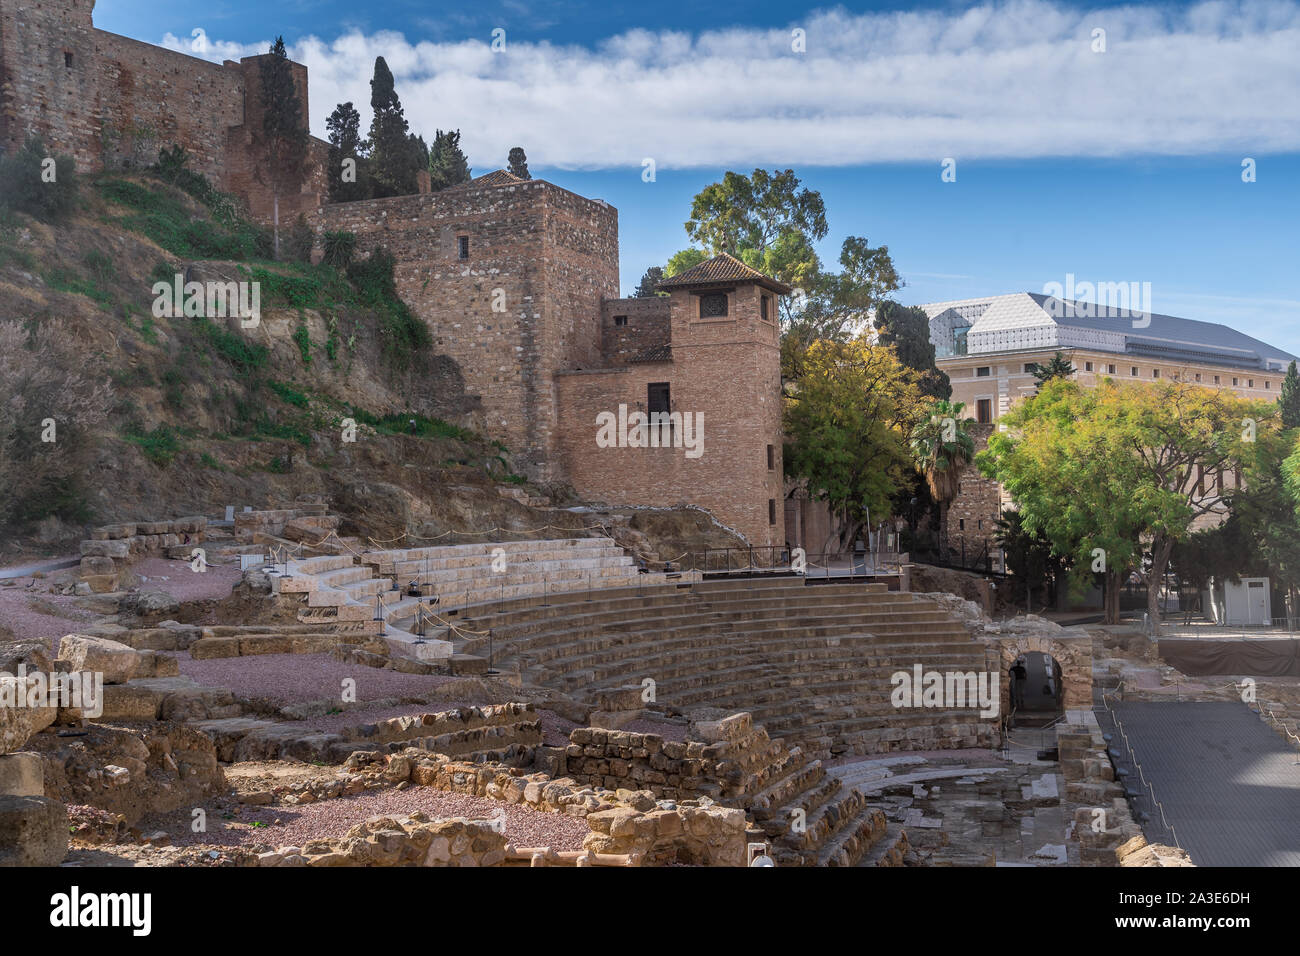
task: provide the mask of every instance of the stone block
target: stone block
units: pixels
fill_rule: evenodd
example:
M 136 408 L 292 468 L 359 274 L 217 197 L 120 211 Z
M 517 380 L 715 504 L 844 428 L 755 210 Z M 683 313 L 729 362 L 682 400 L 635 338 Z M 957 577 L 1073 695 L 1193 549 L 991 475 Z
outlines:
M 1 795 L 0 800 L 0 866 L 56 866 L 67 856 L 69 828 L 67 809 L 64 804 L 43 796 Z

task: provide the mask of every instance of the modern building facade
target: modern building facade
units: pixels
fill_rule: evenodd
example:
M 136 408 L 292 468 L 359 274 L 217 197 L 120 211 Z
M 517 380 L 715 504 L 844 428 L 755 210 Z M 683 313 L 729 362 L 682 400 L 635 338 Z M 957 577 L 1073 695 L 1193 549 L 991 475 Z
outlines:
M 1024 292 L 989 297 L 925 304 L 938 367 L 950 377 L 954 400 L 966 404 L 966 413 L 978 423 L 974 430 L 977 450 L 983 450 L 997 421 L 1014 403 L 1036 392 L 1035 366 L 1047 364 L 1058 351 L 1075 367 L 1075 380 L 1089 387 L 1108 377 L 1120 381 L 1181 381 L 1212 388 L 1230 389 L 1245 399 L 1276 400 L 1288 365 L 1296 356 L 1224 325 L 1123 308 L 1112 308 Z M 1000 487 L 971 468 L 963 475 L 961 491 L 949 510 L 949 545 L 975 552 L 991 541 L 1000 512 L 1011 503 Z

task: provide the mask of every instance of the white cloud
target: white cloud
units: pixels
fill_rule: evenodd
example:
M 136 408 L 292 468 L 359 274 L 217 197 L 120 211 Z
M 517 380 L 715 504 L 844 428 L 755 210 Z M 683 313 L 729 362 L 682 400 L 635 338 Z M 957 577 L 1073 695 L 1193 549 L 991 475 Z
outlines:
M 290 44 L 290 55 L 309 67 L 313 132 L 323 137 L 325 118 L 337 103 L 351 99 L 368 125 L 369 81 L 375 55 L 386 57 L 413 129 L 431 139 L 435 128 L 461 128 L 464 147 L 481 172 L 502 164 L 510 145 L 523 144 L 535 165 L 568 168 L 636 166 L 648 155 L 662 168 L 784 164 L 837 165 L 887 161 L 925 161 L 1076 156 L 1223 154 L 1249 156 L 1300 149 L 1300 2 L 1273 0 L 1079 11 L 1042 0 L 1013 0 L 959 11 L 853 14 L 836 8 L 789 25 L 806 30 L 807 53 L 791 53 L 790 31 L 735 28 L 699 32 L 632 30 L 589 47 L 510 41 L 504 53 L 491 53 L 488 40 L 410 43 L 400 32 L 348 33 L 329 41 L 311 35 Z M 243 46 L 209 38 L 206 58 L 217 60 L 264 52 L 270 41 Z M 167 34 L 162 45 L 191 54 L 191 39 Z M 1105 29 L 1107 53 L 1092 53 L 1092 30 Z

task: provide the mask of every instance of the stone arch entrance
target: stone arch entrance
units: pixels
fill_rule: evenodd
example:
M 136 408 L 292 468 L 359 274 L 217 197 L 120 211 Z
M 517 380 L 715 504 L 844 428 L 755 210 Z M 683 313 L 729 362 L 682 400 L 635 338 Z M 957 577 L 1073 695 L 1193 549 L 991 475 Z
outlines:
M 1031 655 L 1046 655 L 1058 665 L 1060 685 L 1059 692 L 1060 707 L 1064 710 L 1092 708 L 1092 652 L 1090 636 L 1050 637 L 1030 635 L 999 638 L 1001 715 L 1010 715 L 1012 702 L 1009 675 L 1018 658 L 1027 658 Z
M 1008 690 L 1014 710 L 1007 712 L 1015 717 L 1017 724 L 1045 724 L 1054 720 L 1064 712 L 1063 670 L 1056 658 L 1045 652 L 1031 651 L 1016 657 L 1010 668 Z

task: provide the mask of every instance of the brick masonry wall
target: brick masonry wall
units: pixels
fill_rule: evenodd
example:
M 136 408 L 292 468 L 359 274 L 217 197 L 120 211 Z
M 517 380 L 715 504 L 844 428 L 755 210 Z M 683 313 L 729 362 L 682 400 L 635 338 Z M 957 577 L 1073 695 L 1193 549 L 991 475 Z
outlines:
M 399 294 L 432 329 L 436 350 L 453 358 L 463 370 L 466 392 L 482 397 L 482 410 L 473 425 L 509 445 L 523 471 L 541 482 L 557 480 L 554 457 L 555 408 L 552 378 L 556 369 L 596 361 L 601 300 L 617 287 L 617 213 L 611 206 L 577 196 L 542 180 L 519 185 L 462 187 L 431 194 L 327 205 L 310 217 L 318 232 L 341 229 L 356 233 L 361 254 L 385 245 L 397 259 L 396 276 Z M 458 259 L 458 237 L 469 240 L 469 259 Z M 505 312 L 492 310 L 500 302 Z
M 647 348 L 670 343 L 670 300 L 662 295 L 653 297 L 608 299 L 602 303 L 600 334 L 601 361 L 605 365 L 622 365 Z M 619 316 L 627 318 L 626 324 L 618 325 L 614 320 Z
M 564 373 L 556 378 L 561 427 L 560 458 L 563 472 L 578 493 L 615 504 L 671 505 L 689 503 L 704 507 L 756 546 L 785 545 L 785 512 L 782 504 L 779 357 L 775 324 L 758 319 L 757 287 L 743 284 L 733 291 L 727 320 L 698 322 L 698 296 L 681 289 L 671 295 L 672 361 Z M 620 403 L 632 410 L 646 411 L 648 383 L 668 382 L 672 411 L 703 415 L 703 454 L 689 459 L 681 447 L 640 448 L 596 446 L 598 413 L 617 413 Z M 774 468 L 767 468 L 767 447 L 774 445 Z M 768 499 L 775 501 L 775 523 L 769 522 Z

